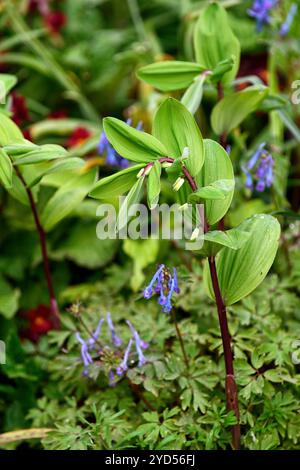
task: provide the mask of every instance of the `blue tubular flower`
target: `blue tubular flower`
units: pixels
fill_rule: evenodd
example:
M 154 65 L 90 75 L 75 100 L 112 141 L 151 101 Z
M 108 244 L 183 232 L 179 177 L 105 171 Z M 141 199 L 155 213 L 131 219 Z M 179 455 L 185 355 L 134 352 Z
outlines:
M 141 339 L 138 333 L 134 328 L 130 321 L 128 319 L 126 322 L 131 330 L 136 347 L 136 351 L 138 355 L 138 367 L 142 367 L 147 361 L 143 353 L 142 348 L 145 349 L 148 347 L 148 344 L 141 340 Z
M 128 369 L 128 360 L 129 356 L 133 341 L 134 340 L 130 339 L 124 354 L 123 360 L 117 368 L 116 372 L 118 376 L 122 376 Z
M 111 318 L 111 315 L 108 311 L 107 316 L 107 322 L 111 335 L 113 344 L 117 347 L 120 347 L 122 343 L 122 342 L 121 338 L 117 335 Z
M 81 356 L 84 366 L 84 370 L 83 374 L 86 375 L 88 375 L 88 366 L 93 363 L 93 361 L 91 355 L 90 355 L 88 350 L 89 346 L 87 342 L 83 340 L 78 332 L 75 334 L 76 338 L 81 345 Z
M 100 319 L 96 329 L 89 338 L 85 341 L 83 340 L 78 332 L 75 335 L 75 336 L 77 340 L 81 345 L 81 356 L 84 366 L 84 370 L 83 374 L 87 376 L 88 374 L 88 366 L 93 363 L 93 360 L 89 352 L 89 350 L 93 349 L 94 346 L 99 336 L 104 319 Z
M 274 161 L 271 155 L 265 148 L 266 143 L 261 143 L 254 155 L 250 159 L 245 167 L 242 166 L 242 170 L 246 176 L 246 181 L 245 186 L 248 188 L 253 189 L 253 176 L 250 170 L 253 170 L 256 166 L 255 176 L 256 182 L 255 189 L 259 192 L 263 192 L 266 187 L 271 187 L 273 183 L 273 169 Z
M 104 131 L 102 131 L 99 142 L 97 146 L 97 151 L 98 149 L 99 154 L 106 154 L 106 164 L 110 166 L 118 167 L 122 169 L 127 168 L 129 163 L 127 159 L 122 157 L 113 147 L 110 143 Z M 139 122 L 136 128 L 138 130 L 142 130 L 142 122 Z M 129 119 L 125 122 L 130 126 L 133 120 Z
M 180 290 L 178 286 L 177 272 L 175 268 L 173 268 L 173 276 L 170 270 L 163 265 L 160 265 L 158 269 L 154 275 L 150 283 L 144 291 L 144 298 L 149 299 L 152 295 L 154 290 L 155 294 L 159 294 L 158 300 L 158 304 L 163 307 L 162 311 L 165 313 L 169 313 L 172 308 L 171 300 L 174 292 L 178 294 Z
M 283 37 L 287 35 L 290 29 L 295 17 L 297 13 L 298 7 L 295 3 L 293 3 L 290 8 L 287 15 L 286 19 L 282 25 L 280 31 L 280 35 Z
M 251 9 L 248 10 L 248 14 L 252 17 L 256 19 L 256 28 L 259 33 L 262 29 L 264 24 L 269 24 L 270 22 L 270 14 L 269 14 L 272 8 L 276 5 L 277 1 L 278 0 L 254 0 Z
M 153 277 L 148 286 L 144 289 L 144 294 L 143 292 L 144 298 L 148 299 L 152 296 L 153 292 L 153 287 L 155 283 L 160 286 L 161 281 L 161 277 L 160 276 L 163 271 L 165 265 L 161 264 L 156 272 Z M 159 290 L 158 293 L 160 291 L 160 287 L 159 286 Z M 155 292 L 157 293 L 156 289 Z

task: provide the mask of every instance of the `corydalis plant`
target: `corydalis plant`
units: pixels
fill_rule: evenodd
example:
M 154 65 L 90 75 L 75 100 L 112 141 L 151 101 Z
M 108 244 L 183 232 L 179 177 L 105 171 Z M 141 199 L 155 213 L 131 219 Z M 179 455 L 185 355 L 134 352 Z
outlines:
M 104 322 L 104 318 L 100 319 L 95 330 L 90 332 L 81 318 L 81 322 L 84 326 L 85 330 L 89 332 L 88 338 L 84 340 L 79 332 L 75 332 L 75 336 L 81 347 L 81 359 L 84 367 L 83 376 L 90 377 L 89 368 L 97 359 L 97 364 L 109 370 L 108 373 L 109 384 L 112 386 L 116 385 L 118 379 L 125 375 L 129 367 L 130 360 L 135 365 L 135 355 L 132 349 L 134 345 L 138 362 L 137 367 L 142 367 L 147 361 L 143 351 L 149 347 L 148 343 L 142 340 L 139 334 L 130 321 L 126 322 L 130 330 L 132 335 L 124 351 L 122 349 L 123 341 L 117 334 L 110 312 L 108 312 L 106 318 L 108 328 L 111 335 L 111 342 L 106 344 L 101 340 L 100 333 Z M 122 359 L 120 363 L 120 356 Z
M 240 300 L 254 290 L 262 281 L 270 269 L 277 251 L 280 233 L 280 226 L 277 220 L 269 215 L 261 214 L 251 217 L 232 230 L 218 230 L 224 225 L 222 221 L 230 207 L 234 192 L 234 173 L 230 157 L 221 144 L 211 139 L 203 139 L 193 114 L 201 102 L 204 79 L 220 91 L 234 80 L 238 68 L 240 49 L 239 43 L 230 28 L 225 10 L 218 4 L 213 3 L 203 10 L 196 25 L 194 35 L 196 62 L 167 61 L 149 65 L 139 71 L 139 77 L 163 91 L 187 88 L 181 102 L 169 97 L 160 106 L 155 115 L 151 134 L 137 131 L 116 118 L 105 118 L 103 125 L 108 140 L 118 153 L 136 164 L 107 178 L 99 180 L 90 195 L 99 199 L 105 199 L 108 194 L 116 196 L 128 192 L 123 205 L 128 208 L 142 197 L 145 186 L 148 204 L 151 209 L 158 203 L 161 191 L 161 179 L 165 173 L 172 186 L 174 197 L 183 205 L 190 203 L 197 212 L 199 203 L 204 206 L 203 235 L 203 247 L 197 250 L 199 257 L 204 258 L 204 282 L 209 296 L 216 302 L 222 341 L 226 374 L 225 389 L 228 410 L 234 412 L 237 421 L 232 430 L 232 445 L 234 449 L 240 449 L 240 432 L 238 399 L 233 360 L 233 353 L 227 317 L 227 307 Z M 219 92 L 219 99 L 212 112 L 211 121 L 212 129 L 223 145 L 233 129 L 237 128 L 251 112 L 255 111 L 268 95 L 268 88 L 254 85 L 239 93 L 227 91 L 226 96 Z M 157 292 L 159 303 L 172 307 L 166 299 L 174 287 L 169 281 L 161 288 L 161 276 L 163 271 L 160 267 L 143 293 L 146 298 Z

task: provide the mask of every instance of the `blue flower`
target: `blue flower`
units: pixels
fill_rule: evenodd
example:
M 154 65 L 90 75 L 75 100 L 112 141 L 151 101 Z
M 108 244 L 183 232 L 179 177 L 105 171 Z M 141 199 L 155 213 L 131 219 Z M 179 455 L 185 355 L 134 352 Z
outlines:
M 122 343 L 122 342 L 121 338 L 117 335 L 111 318 L 111 315 L 108 311 L 107 316 L 107 322 L 111 335 L 113 344 L 117 347 L 120 347 Z
M 162 264 L 158 268 L 148 286 L 144 290 L 144 298 L 149 299 L 154 292 L 159 295 L 158 304 L 162 306 L 163 313 L 169 313 L 172 309 L 172 305 L 171 301 L 174 292 L 178 294 L 180 290 L 178 286 L 177 272 L 176 268 L 173 268 L 173 276 L 169 269 Z
M 75 335 L 75 336 L 77 340 L 81 345 L 81 355 L 82 361 L 84 365 L 84 370 L 83 374 L 88 376 L 88 366 L 93 363 L 93 360 L 89 352 L 89 350 L 93 349 L 94 346 L 99 336 L 104 319 L 100 319 L 96 329 L 89 338 L 85 341 L 82 338 L 78 332 Z
M 99 142 L 97 146 L 97 151 L 98 149 L 99 154 L 106 154 L 106 161 L 107 165 L 117 167 L 123 169 L 127 168 L 129 163 L 127 159 L 122 157 L 113 147 L 110 143 L 104 131 L 102 131 Z M 142 130 L 142 124 L 143 123 L 139 122 L 136 128 L 138 130 Z M 128 125 L 132 125 L 132 121 L 133 120 L 129 119 L 126 121 Z
M 280 30 L 280 34 L 282 37 L 287 35 L 289 31 L 294 20 L 295 15 L 297 14 L 298 6 L 294 3 L 293 3 L 290 8 L 287 15 L 286 19 L 282 25 Z
M 134 341 L 135 341 L 136 351 L 138 355 L 138 367 L 142 367 L 147 361 L 143 353 L 142 349 L 147 349 L 149 345 L 146 342 L 142 341 L 138 333 L 134 328 L 130 321 L 128 319 L 126 322 L 128 325 L 132 333 Z
M 260 192 L 264 191 L 266 187 L 271 187 L 273 183 L 273 170 L 274 162 L 273 158 L 269 152 L 265 149 L 266 143 L 261 143 L 253 155 L 248 162 L 246 166 L 242 166 L 242 169 L 246 176 L 246 181 L 245 186 L 248 188 L 253 189 L 254 185 L 254 178 L 251 172 L 256 166 L 255 176 L 256 182 L 255 189 Z
M 134 340 L 130 339 L 126 349 L 124 353 L 124 356 L 122 361 L 118 367 L 117 368 L 116 372 L 118 376 L 122 376 L 128 369 L 128 360 L 129 356 L 133 341 Z
M 256 19 L 256 28 L 259 33 L 262 29 L 264 24 L 269 24 L 270 22 L 270 10 L 276 5 L 277 1 L 278 0 L 254 0 L 251 9 L 248 10 L 248 14 L 252 17 Z

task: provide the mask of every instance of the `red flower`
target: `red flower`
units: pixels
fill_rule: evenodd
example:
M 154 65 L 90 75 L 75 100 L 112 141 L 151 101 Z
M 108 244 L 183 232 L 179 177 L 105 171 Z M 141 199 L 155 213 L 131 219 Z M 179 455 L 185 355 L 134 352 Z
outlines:
M 44 18 L 45 24 L 48 30 L 54 35 L 58 35 L 63 27 L 65 26 L 67 22 L 67 18 L 65 14 L 63 12 L 59 11 L 52 11 L 45 15 L 44 14 Z
M 40 336 L 55 328 L 54 321 L 53 317 L 51 313 L 50 307 L 43 305 L 39 305 L 39 306 L 30 310 L 21 313 L 21 316 L 26 319 L 28 325 L 26 329 L 22 331 L 21 336 L 35 342 L 40 338 Z
M 30 117 L 25 97 L 15 92 L 12 92 L 11 97 L 12 97 L 11 110 L 12 114 L 12 118 L 14 121 L 18 126 L 22 126 L 26 121 L 30 121 Z
M 48 118 L 53 119 L 63 119 L 68 117 L 68 113 L 67 110 L 63 109 L 59 109 L 52 111 L 48 114 Z
M 68 147 L 73 147 L 81 145 L 91 136 L 91 132 L 87 129 L 83 127 L 77 127 L 70 136 L 66 143 L 67 148 Z

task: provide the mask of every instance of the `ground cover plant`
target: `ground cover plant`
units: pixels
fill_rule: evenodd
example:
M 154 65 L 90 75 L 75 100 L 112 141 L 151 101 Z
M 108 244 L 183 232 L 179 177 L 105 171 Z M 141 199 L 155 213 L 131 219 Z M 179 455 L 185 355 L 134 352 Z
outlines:
M 115 449 L 178 450 L 294 450 L 300 447 L 300 401 L 299 392 L 300 334 L 299 173 L 300 169 L 299 92 L 299 8 L 298 1 L 141 1 L 53 0 L 18 1 L 4 0 L 1 7 L 0 78 L 0 217 L 1 221 L 0 290 L 0 403 L 1 423 L 0 446 L 7 449 L 94 450 Z

